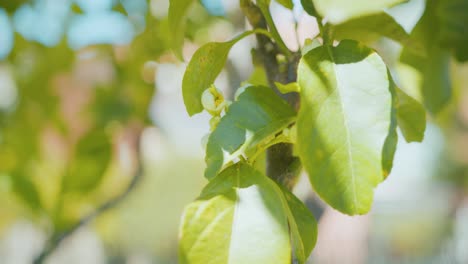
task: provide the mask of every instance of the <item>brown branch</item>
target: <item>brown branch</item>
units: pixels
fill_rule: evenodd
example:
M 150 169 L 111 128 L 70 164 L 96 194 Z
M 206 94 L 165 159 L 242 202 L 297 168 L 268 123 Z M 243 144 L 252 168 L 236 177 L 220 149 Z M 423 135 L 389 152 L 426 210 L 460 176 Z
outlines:
M 296 73 L 297 67 L 300 57 L 300 53 L 293 53 L 290 57 L 282 53 L 276 44 L 269 38 L 263 35 L 257 34 L 257 52 L 263 64 L 270 86 L 284 99 L 297 110 L 299 106 L 299 98 L 297 93 L 281 94 L 275 85 L 276 81 L 284 84 L 296 81 L 297 77 Z M 298 158 L 293 155 L 293 144 L 281 143 L 270 147 L 267 151 L 267 165 L 266 172 L 269 177 L 290 189 L 294 186 L 300 170 L 300 162 Z M 260 9 L 249 0 L 240 0 L 241 9 L 249 22 L 253 28 L 267 29 L 267 23 Z

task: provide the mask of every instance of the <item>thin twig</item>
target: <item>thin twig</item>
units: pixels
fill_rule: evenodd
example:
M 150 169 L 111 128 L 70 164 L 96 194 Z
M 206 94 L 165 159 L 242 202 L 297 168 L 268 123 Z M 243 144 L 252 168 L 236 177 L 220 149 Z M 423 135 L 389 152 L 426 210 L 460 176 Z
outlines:
M 137 170 L 131 181 L 127 187 L 123 192 L 111 199 L 107 201 L 101 205 L 92 212 L 83 218 L 69 229 L 63 232 L 56 235 L 52 236 L 41 253 L 37 256 L 33 263 L 34 264 L 42 264 L 61 244 L 65 240 L 70 237 L 79 229 L 87 225 L 94 220 L 100 215 L 109 210 L 114 208 L 120 204 L 136 187 L 143 177 L 143 167 L 139 158 L 138 157 L 137 166 Z

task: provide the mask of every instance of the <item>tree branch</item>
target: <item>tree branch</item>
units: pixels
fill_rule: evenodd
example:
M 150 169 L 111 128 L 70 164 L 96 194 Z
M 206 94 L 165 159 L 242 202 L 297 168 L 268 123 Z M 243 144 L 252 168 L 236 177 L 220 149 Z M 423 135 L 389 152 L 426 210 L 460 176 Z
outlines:
M 34 260 L 33 264 L 42 264 L 61 244 L 65 240 L 70 237 L 78 230 L 82 227 L 87 225 L 94 220 L 100 215 L 107 211 L 116 207 L 134 190 L 143 177 L 143 167 L 140 160 L 139 156 L 137 158 L 137 169 L 132 179 L 127 187 L 123 192 L 111 199 L 105 202 L 70 228 L 63 232 L 52 236 L 49 240 L 41 253 Z M 139 155 L 139 151 L 138 150 L 136 155 Z
M 257 53 L 262 61 L 268 80 L 270 86 L 284 99 L 297 110 L 299 106 L 299 99 L 297 93 L 281 94 L 275 85 L 276 82 L 285 84 L 296 81 L 297 77 L 296 73 L 297 67 L 300 57 L 300 53 L 283 54 L 276 44 L 269 38 L 263 35 L 257 34 Z M 299 174 L 301 166 L 298 158 L 293 156 L 293 144 L 281 143 L 270 147 L 267 151 L 267 165 L 266 172 L 269 177 L 290 189 L 293 187 Z M 240 0 L 240 6 L 247 19 L 254 29 L 267 29 L 267 25 L 266 20 L 259 7 L 254 4 L 249 0 Z

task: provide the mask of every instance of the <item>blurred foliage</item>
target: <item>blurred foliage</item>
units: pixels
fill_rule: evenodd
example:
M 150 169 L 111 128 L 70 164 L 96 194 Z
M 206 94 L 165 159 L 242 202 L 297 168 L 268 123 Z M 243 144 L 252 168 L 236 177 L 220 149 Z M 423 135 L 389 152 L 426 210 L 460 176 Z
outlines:
M 118 1 L 107 11 L 121 14 L 133 24 L 135 35 L 131 42 L 126 44 L 104 43 L 73 49 L 65 31 L 57 45 L 46 46 L 15 32 L 13 51 L 0 63 L 0 69 L 12 74 L 18 95 L 13 105 L 0 111 L 0 234 L 16 220 L 28 218 L 49 234 L 56 234 L 68 229 L 102 203 L 124 190 L 132 175 L 121 163 L 120 157 L 122 144 L 135 140 L 143 128 L 150 125 L 149 110 L 151 101 L 155 93 L 155 71 L 159 62 L 177 63 L 171 49 L 180 49 L 182 56 L 192 53 L 195 46 L 210 40 L 228 39 L 234 28 L 244 27 L 242 16 L 219 11 L 219 1 L 212 5 L 207 1 L 193 5 L 187 12 L 185 31 L 171 31 L 166 14 L 151 15 L 151 0 L 141 14 L 129 7 L 131 1 Z M 349 32 L 360 26 L 362 40 L 377 46 L 375 41 L 383 36 L 399 41 L 413 44 L 404 49 L 400 60 L 418 73 L 422 79 L 416 86 L 422 95 L 418 98 L 434 116 L 429 120 L 443 129 L 448 142 L 447 155 L 440 163 L 439 178 L 451 184 L 457 192 L 466 193 L 468 189 L 468 161 L 464 152 L 468 123 L 468 110 L 462 106 L 467 103 L 466 68 L 467 35 L 468 0 L 427 0 L 426 12 L 411 33 L 404 32 L 397 19 L 386 14 L 374 15 L 389 28 L 375 26 L 373 21 L 355 19 L 335 27 L 335 34 L 348 38 Z M 109 253 L 124 260 L 126 252 L 142 250 L 155 251 L 161 258 L 157 263 L 172 263 L 177 242 L 175 235 L 183 206 L 194 197 L 194 190 L 201 188 L 203 169 L 198 161 L 184 160 L 165 147 L 167 157 L 156 164 L 146 164 L 148 178 L 136 189 L 138 194 L 125 201 L 121 211 L 105 214 L 96 223 Z M 394 228 L 400 230 L 393 235 L 392 247 L 400 254 L 411 254 L 411 250 L 428 253 L 437 246 L 435 240 L 443 239 L 447 219 L 437 220 L 443 230 L 436 234 L 425 233 L 418 219 Z M 16 11 L 24 5 L 33 6 L 42 0 L 9 0 L 0 2 L 0 7 L 6 10 L 12 22 Z M 67 19 L 63 24 L 68 26 L 72 18 L 89 12 L 73 0 L 69 7 Z M 266 73 L 256 63 L 249 83 L 267 85 Z M 229 24 L 229 29 L 217 36 L 218 31 L 211 30 L 221 23 Z M 187 43 L 183 48 L 170 37 L 175 34 Z M 312 15 L 319 15 L 312 4 L 305 8 Z M 264 170 L 264 158 L 255 165 Z M 216 15 L 226 15 L 229 19 L 210 16 L 210 12 Z M 164 1 L 154 1 L 157 10 Z M 401 87 L 405 90 L 407 81 L 403 79 Z M 319 6 L 318 12 L 323 12 L 324 7 Z M 312 1 L 302 0 L 307 5 Z M 142 13 L 143 21 L 138 18 Z

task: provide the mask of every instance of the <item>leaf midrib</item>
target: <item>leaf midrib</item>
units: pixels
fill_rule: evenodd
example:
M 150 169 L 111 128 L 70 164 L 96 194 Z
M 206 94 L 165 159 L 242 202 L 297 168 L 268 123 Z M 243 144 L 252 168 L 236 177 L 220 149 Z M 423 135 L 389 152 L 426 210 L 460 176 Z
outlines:
M 325 46 L 327 52 L 332 62 L 333 71 L 335 72 L 334 76 L 336 84 L 335 90 L 338 97 L 339 97 L 340 111 L 343 118 L 343 121 L 346 133 L 347 155 L 348 153 L 349 169 L 351 174 L 352 188 L 354 206 L 353 210 L 357 210 L 357 206 L 356 185 L 354 166 L 353 165 L 354 163 L 351 151 L 350 132 L 344 109 L 345 108 L 343 102 L 339 87 L 340 87 L 339 83 L 338 72 L 336 68 L 336 65 L 332 50 L 329 46 Z

